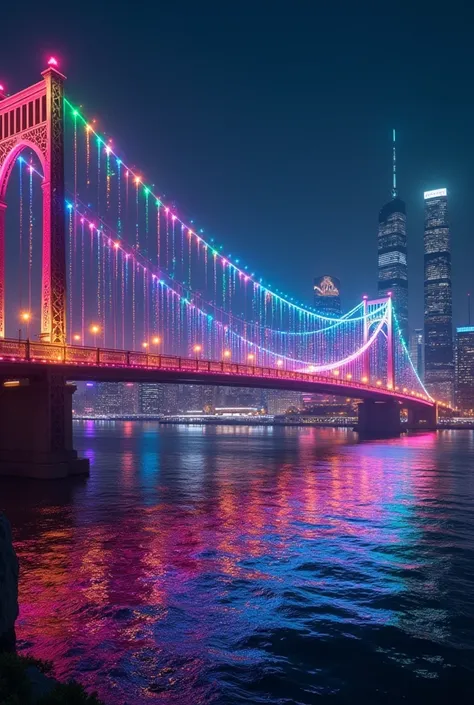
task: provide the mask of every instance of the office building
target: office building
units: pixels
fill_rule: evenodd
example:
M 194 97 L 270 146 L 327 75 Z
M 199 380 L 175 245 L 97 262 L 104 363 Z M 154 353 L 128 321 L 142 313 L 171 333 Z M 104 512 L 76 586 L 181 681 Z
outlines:
M 457 407 L 466 412 L 474 412 L 474 326 L 458 327 L 456 333 L 456 354 L 455 377 L 455 402 Z
M 275 415 L 285 414 L 290 409 L 300 409 L 302 404 L 301 394 L 297 392 L 274 390 L 267 390 L 266 396 L 267 410 L 268 414 Z
M 410 356 L 416 371 L 420 379 L 424 380 L 424 338 L 423 329 L 414 329 L 410 335 L 409 348 Z
M 379 213 L 378 238 L 378 295 L 383 298 L 391 293 L 395 313 L 397 317 L 404 340 L 408 343 L 408 291 L 407 258 L 406 211 L 405 202 L 398 197 L 396 173 L 396 161 L 395 130 L 393 131 L 392 166 L 392 199 L 383 206 Z
M 313 287 L 314 293 L 314 306 L 317 312 L 322 315 L 332 317 L 337 317 L 341 315 L 340 281 L 335 277 L 327 275 L 323 275 L 314 279 L 314 283 Z
M 139 390 L 139 409 L 141 414 L 146 414 L 151 416 L 158 415 L 163 413 L 163 385 L 155 383 L 141 383 Z
M 435 399 L 453 404 L 454 376 L 453 343 L 452 334 L 452 302 L 451 269 L 450 234 L 447 209 L 447 189 L 440 189 L 424 192 L 425 214 L 424 247 L 424 333 L 425 355 L 425 384 L 429 392 Z

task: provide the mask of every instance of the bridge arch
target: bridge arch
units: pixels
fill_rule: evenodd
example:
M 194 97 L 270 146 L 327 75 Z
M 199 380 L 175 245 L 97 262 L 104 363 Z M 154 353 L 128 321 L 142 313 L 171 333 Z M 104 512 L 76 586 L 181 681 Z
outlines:
M 43 80 L 9 97 L 0 91 L 0 338 L 5 337 L 5 220 L 7 205 L 5 199 L 8 182 L 17 157 L 26 148 L 31 149 L 39 159 L 43 170 L 43 219 L 41 322 L 41 339 L 54 343 L 65 343 L 66 326 L 65 321 L 66 299 L 64 188 L 64 163 L 63 86 L 64 76 L 52 65 L 42 73 Z

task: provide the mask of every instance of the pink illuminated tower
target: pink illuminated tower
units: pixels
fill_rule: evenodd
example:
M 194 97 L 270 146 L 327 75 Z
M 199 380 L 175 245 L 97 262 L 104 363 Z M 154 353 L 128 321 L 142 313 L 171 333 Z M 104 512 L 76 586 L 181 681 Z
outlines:
M 41 81 L 11 96 L 6 96 L 4 89 L 0 89 L 0 337 L 5 337 L 5 213 L 7 205 L 5 199 L 8 181 L 16 159 L 21 151 L 26 148 L 33 150 L 40 160 L 43 172 L 43 235 L 42 270 L 41 337 L 47 342 L 64 344 L 66 329 L 65 319 L 66 303 L 64 190 L 64 148 L 63 85 L 65 78 L 58 70 L 56 60 L 52 57 L 48 62 L 48 68 L 43 72 Z

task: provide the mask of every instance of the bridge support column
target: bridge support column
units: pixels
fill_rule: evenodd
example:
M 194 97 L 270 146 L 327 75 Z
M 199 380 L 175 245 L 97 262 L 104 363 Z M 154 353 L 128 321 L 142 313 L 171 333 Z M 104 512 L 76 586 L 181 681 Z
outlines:
M 395 401 L 388 401 L 380 402 L 368 399 L 360 403 L 358 407 L 358 425 L 357 430 L 361 439 L 379 439 L 399 437 L 401 432 L 400 417 L 400 405 Z
M 423 406 L 414 407 L 408 409 L 408 421 L 407 425 L 410 430 L 436 430 L 438 421 L 438 408 L 436 404 L 431 407 Z
M 27 380 L 21 380 L 19 385 L 0 388 L 0 475 L 6 475 L 44 479 L 56 479 L 78 474 L 87 474 L 89 470 L 89 460 L 79 459 L 73 447 L 72 420 L 72 396 L 76 387 L 66 384 L 63 375 L 48 374 L 39 378 Z

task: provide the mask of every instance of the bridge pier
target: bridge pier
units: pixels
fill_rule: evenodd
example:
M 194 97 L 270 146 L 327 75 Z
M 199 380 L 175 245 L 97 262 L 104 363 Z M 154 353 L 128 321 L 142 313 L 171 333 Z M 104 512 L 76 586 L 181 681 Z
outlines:
M 5 475 L 43 479 L 57 479 L 79 474 L 88 474 L 90 462 L 86 459 L 79 459 L 73 447 L 72 420 L 72 396 L 76 388 L 72 385 L 66 384 L 65 378 L 61 375 L 49 373 L 40 377 L 10 382 L 0 390 L 0 475 Z
M 436 430 L 438 421 L 438 406 L 436 404 L 430 407 L 425 406 L 421 407 L 411 408 L 408 409 L 408 421 L 407 425 L 410 430 Z
M 394 400 L 384 401 L 379 402 L 371 399 L 366 399 L 358 405 L 358 423 L 357 430 L 361 439 L 377 439 L 394 438 L 399 437 L 401 432 L 400 415 L 400 404 Z

